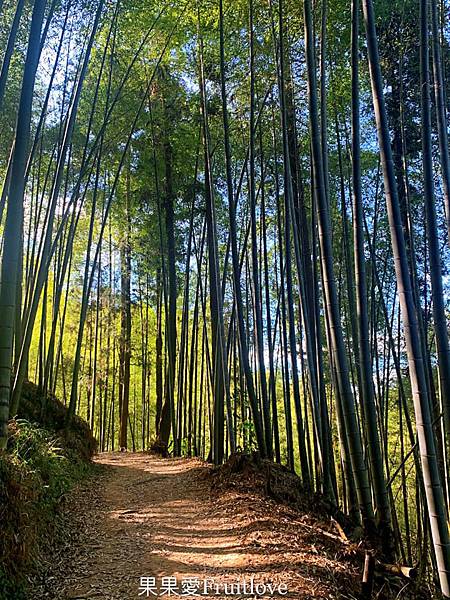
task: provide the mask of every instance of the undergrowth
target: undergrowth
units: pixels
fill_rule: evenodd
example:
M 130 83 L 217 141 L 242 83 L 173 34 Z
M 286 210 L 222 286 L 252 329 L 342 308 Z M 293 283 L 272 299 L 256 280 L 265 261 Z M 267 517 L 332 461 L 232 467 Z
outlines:
M 24 399 L 18 418 L 10 422 L 7 450 L 0 455 L 0 600 L 25 600 L 27 575 L 39 564 L 40 556 L 51 541 L 53 528 L 60 505 L 66 493 L 79 481 L 92 472 L 91 458 L 96 448 L 95 441 L 86 423 L 77 417 L 68 431 L 63 430 L 66 410 L 58 400 L 51 396 L 46 399 L 46 419 L 40 418 L 42 400 L 36 387 L 28 383 L 24 393 Z

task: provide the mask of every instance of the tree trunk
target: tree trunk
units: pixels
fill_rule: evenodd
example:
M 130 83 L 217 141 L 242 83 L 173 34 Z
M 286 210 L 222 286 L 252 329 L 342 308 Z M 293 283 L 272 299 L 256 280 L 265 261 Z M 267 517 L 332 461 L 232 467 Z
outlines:
M 119 397 L 120 417 L 119 446 L 122 450 L 126 450 L 128 446 L 129 401 L 130 391 L 131 334 L 132 321 L 131 308 L 131 242 L 130 238 L 131 230 L 130 200 L 130 165 L 128 165 L 126 180 L 126 215 L 125 234 L 120 251 L 121 265 L 121 328 L 119 354 Z
M 33 95 L 40 52 L 40 39 L 45 10 L 46 0 L 35 0 L 31 23 L 20 98 L 11 171 L 11 181 L 9 189 L 8 204 L 3 240 L 3 253 L 1 267 L 0 311 L 2 315 L 0 327 L 0 337 L 2 344 L 0 355 L 0 450 L 6 447 L 7 437 L 7 424 L 9 416 L 12 362 L 18 279 L 18 272 L 23 272 L 18 262 L 22 256 L 23 228 L 23 207 L 25 187 L 25 172 L 30 133 Z
M 373 100 L 384 180 L 384 185 L 391 238 L 407 351 L 412 393 L 416 418 L 416 423 L 428 511 L 441 588 L 443 595 L 450 598 L 450 543 L 448 527 L 445 511 L 445 506 L 436 453 L 429 395 L 426 380 L 424 361 L 412 287 L 411 276 L 409 271 L 404 237 L 401 222 L 400 208 L 395 178 L 383 92 L 383 85 L 379 60 L 373 5 L 371 0 L 363 0 L 363 7 L 365 22 Z

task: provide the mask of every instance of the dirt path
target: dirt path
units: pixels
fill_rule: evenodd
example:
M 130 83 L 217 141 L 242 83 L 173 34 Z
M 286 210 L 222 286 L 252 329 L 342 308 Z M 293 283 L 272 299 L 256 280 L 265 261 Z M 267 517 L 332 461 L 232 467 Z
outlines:
M 293 514 L 286 508 L 256 496 L 230 493 L 220 498 L 211 498 L 207 466 L 195 459 L 175 459 L 165 460 L 144 454 L 114 454 L 101 454 L 96 460 L 107 467 L 106 474 L 96 480 L 96 488 L 84 496 L 76 512 L 78 520 L 84 524 L 81 539 L 68 544 L 63 572 L 47 576 L 47 584 L 54 592 L 42 592 L 41 598 L 123 600 L 149 597 L 154 599 L 152 581 L 148 580 L 148 591 L 140 587 L 141 577 L 155 578 L 158 587 L 164 582 L 163 577 L 176 578 L 178 596 L 165 594 L 160 598 L 199 598 L 191 593 L 182 594 L 183 581 L 190 577 L 199 579 L 197 594 L 206 599 L 245 598 L 353 598 L 344 582 L 358 575 L 336 555 L 336 541 L 330 533 L 315 531 L 314 523 Z M 251 577 L 257 583 L 271 584 L 262 595 L 251 593 Z M 242 587 L 224 590 L 224 584 L 236 584 L 240 581 Z M 205 578 L 214 587 L 204 594 Z M 220 585 L 218 594 L 213 584 Z

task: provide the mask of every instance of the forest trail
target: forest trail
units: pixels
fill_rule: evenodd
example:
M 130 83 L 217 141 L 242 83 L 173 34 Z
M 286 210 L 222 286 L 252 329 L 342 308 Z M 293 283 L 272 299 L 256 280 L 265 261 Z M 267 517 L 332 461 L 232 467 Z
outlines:
M 332 534 L 320 529 L 315 531 L 313 520 L 292 511 L 286 507 L 256 495 L 232 493 L 212 498 L 208 465 L 196 459 L 162 459 L 146 454 L 107 453 L 98 455 L 96 462 L 106 466 L 106 473 L 94 481 L 94 488 L 80 494 L 73 509 L 84 530 L 79 541 L 69 543 L 68 554 L 70 561 L 60 573 L 46 577 L 49 590 L 42 592 L 42 598 L 124 600 L 147 597 L 140 586 L 142 576 L 155 577 L 159 586 L 163 577 L 176 577 L 179 596 L 164 594 L 159 598 L 201 598 L 221 600 L 228 598 L 355 598 L 349 592 L 359 574 L 348 558 L 336 555 L 337 542 Z M 287 594 L 267 592 L 263 596 L 245 593 L 227 594 L 213 592 L 203 593 L 204 580 L 208 578 L 220 586 L 246 580 L 249 591 L 251 577 L 257 583 L 286 584 Z M 181 594 L 182 580 L 191 577 L 199 579 L 201 596 Z M 150 591 L 148 597 L 156 598 Z

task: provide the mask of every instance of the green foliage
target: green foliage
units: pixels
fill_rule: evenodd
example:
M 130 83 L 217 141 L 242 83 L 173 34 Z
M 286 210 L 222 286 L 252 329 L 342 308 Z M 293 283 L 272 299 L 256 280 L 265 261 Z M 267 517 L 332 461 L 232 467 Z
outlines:
M 10 439 L 10 451 L 13 462 L 17 464 L 23 464 L 27 470 L 38 479 L 37 483 L 40 490 L 38 502 L 44 510 L 53 510 L 60 499 L 70 488 L 72 484 L 87 472 L 88 466 L 72 449 L 64 449 L 61 438 L 36 424 L 23 420 L 17 420 L 14 424 L 16 428 Z
M 83 451 L 79 434 L 71 430 L 63 437 L 57 433 L 54 420 L 52 429 L 42 427 L 39 423 L 21 418 L 10 422 L 7 451 L 0 455 L 0 521 L 2 525 L 2 535 L 0 539 L 0 600 L 27 598 L 24 590 L 26 573 L 33 568 L 49 539 L 59 506 L 65 495 L 75 484 L 90 473 L 93 467 L 88 459 L 90 455 L 85 449 L 90 446 L 90 436 L 87 434 Z M 53 399 L 48 404 L 53 407 L 53 415 L 59 407 L 57 401 Z M 24 408 L 30 407 L 30 399 L 24 401 Z M 34 388 L 27 387 L 28 393 Z

